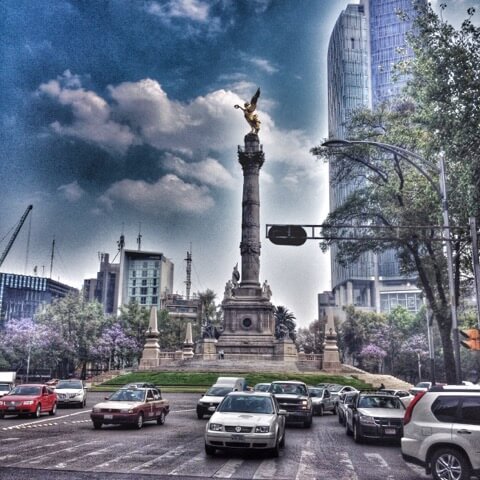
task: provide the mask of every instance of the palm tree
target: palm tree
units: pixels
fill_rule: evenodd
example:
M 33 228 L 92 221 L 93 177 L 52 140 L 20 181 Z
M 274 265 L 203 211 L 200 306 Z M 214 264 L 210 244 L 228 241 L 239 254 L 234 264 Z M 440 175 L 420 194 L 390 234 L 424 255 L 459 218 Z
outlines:
M 283 306 L 274 307 L 275 331 L 275 337 L 278 339 L 282 339 L 288 337 L 295 341 L 296 337 L 296 328 L 295 315 Z

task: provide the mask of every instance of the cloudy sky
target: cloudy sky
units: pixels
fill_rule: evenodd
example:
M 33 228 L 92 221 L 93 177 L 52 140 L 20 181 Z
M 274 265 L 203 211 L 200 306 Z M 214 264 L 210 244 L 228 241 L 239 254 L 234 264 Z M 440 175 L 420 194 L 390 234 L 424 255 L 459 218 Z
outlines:
M 242 172 L 237 160 L 237 146 L 249 130 L 241 113 L 232 106 L 250 99 L 257 87 L 262 87 L 258 108 L 261 124 L 260 139 L 267 157 L 261 172 L 261 282 L 267 278 L 273 291 L 272 303 L 288 307 L 302 327 L 317 318 L 317 293 L 330 289 L 329 255 L 321 253 L 315 240 L 300 247 L 275 247 L 265 237 L 265 223 L 321 224 L 328 211 L 327 167 L 308 152 L 327 135 L 326 56 L 329 37 L 336 19 L 348 2 L 343 0 L 42 0 L 5 0 L 0 7 L 0 85 L 2 93 L 0 115 L 0 149 L 2 172 L 0 178 L 0 247 L 3 251 L 12 229 L 30 203 L 34 209 L 1 269 L 6 272 L 33 274 L 34 267 L 48 276 L 52 241 L 55 236 L 57 249 L 52 277 L 80 289 L 84 278 L 94 277 L 98 268 L 98 251 L 116 255 L 119 234 L 125 234 L 127 248 L 135 249 L 140 227 L 143 250 L 162 252 L 175 263 L 174 289 L 185 294 L 185 254 L 192 244 L 193 258 L 192 291 L 214 290 L 220 300 L 233 267 L 240 259 Z M 450 13 L 462 16 L 468 6 L 480 4 L 478 0 L 447 0 Z

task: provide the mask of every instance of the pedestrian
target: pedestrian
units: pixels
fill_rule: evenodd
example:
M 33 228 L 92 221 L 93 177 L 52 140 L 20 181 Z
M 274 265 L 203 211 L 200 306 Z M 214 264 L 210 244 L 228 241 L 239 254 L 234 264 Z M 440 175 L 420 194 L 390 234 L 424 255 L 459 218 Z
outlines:
M 379 388 L 379 390 L 384 390 L 385 388 L 385 386 L 382 382 Z

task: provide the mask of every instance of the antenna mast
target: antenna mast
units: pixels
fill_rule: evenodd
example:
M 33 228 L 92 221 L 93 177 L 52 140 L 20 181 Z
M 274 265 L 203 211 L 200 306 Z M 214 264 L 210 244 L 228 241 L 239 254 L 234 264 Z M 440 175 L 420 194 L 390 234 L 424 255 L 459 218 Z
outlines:
M 141 251 L 141 241 L 142 237 L 141 232 L 141 224 L 139 221 L 139 232 L 137 237 L 138 251 Z
M 55 238 L 54 236 L 52 243 L 51 259 L 50 268 L 50 274 L 49 278 L 51 279 L 52 278 L 53 264 L 54 259 L 55 243 Z
M 186 276 L 187 280 L 185 281 L 186 287 L 186 299 L 188 300 L 190 299 L 191 281 L 191 271 L 192 255 L 191 250 L 192 252 L 192 247 L 190 243 L 190 251 L 187 251 L 187 257 L 185 260 L 187 263 L 186 272 Z

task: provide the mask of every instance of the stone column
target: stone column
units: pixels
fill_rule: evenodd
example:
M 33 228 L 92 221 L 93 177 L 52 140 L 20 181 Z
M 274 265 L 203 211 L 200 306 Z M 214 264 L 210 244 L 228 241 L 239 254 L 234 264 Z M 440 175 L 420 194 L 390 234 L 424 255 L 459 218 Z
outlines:
M 147 337 L 140 362 L 139 367 L 140 370 L 145 369 L 154 368 L 159 366 L 160 362 L 159 353 L 160 355 L 160 347 L 158 341 L 159 333 L 157 325 L 157 307 L 153 306 L 151 309 L 150 315 L 149 328 L 147 332 Z
M 241 281 L 240 285 L 243 287 L 259 287 L 260 251 L 261 246 L 260 241 L 260 206 L 259 183 L 259 175 L 260 169 L 264 162 L 264 154 L 260 146 L 258 135 L 250 133 L 245 136 L 245 147 L 243 150 L 239 147 L 238 155 L 240 163 L 242 167 L 244 176 L 242 206 L 242 234 L 240 246 L 241 256 Z

